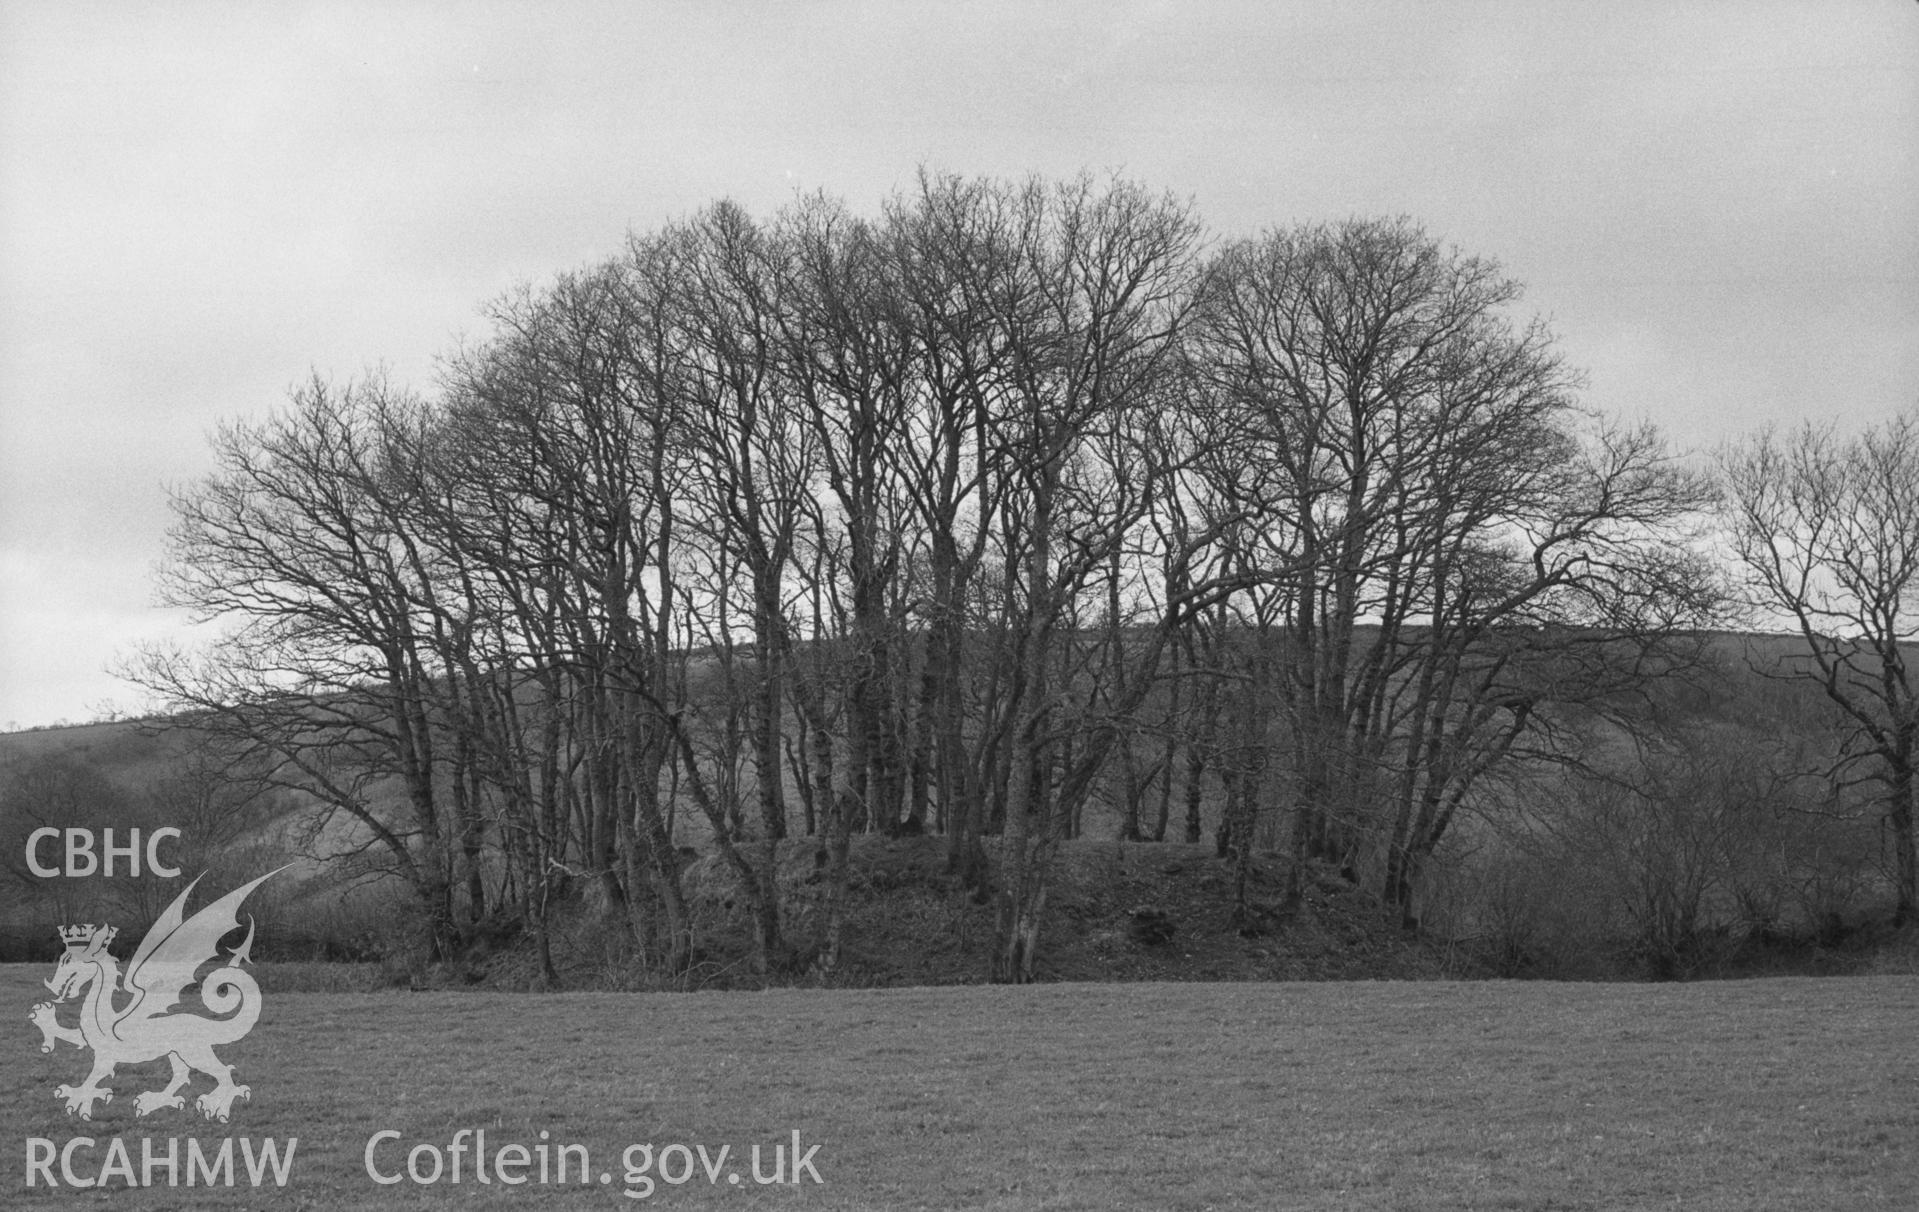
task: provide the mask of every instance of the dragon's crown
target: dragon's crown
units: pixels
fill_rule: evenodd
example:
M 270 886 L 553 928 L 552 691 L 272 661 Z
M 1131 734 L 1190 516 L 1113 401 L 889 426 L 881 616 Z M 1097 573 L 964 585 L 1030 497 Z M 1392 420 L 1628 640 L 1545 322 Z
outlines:
M 117 933 L 115 928 L 108 926 L 96 926 L 89 924 L 79 924 L 59 928 L 58 932 L 64 945 L 70 950 L 81 949 L 92 944 L 97 933 L 101 947 L 111 942 Z

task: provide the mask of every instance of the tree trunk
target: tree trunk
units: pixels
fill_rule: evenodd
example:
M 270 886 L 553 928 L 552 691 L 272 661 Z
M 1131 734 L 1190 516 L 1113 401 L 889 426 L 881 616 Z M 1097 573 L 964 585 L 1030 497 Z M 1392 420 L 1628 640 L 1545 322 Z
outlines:
M 1897 900 L 1894 919 L 1895 926 L 1903 926 L 1919 919 L 1919 848 L 1915 841 L 1915 795 L 1919 793 L 1919 777 L 1915 777 L 1914 751 L 1919 738 L 1914 729 L 1901 729 L 1898 739 L 1899 747 L 1895 752 L 1890 791 L 1889 820 L 1892 828 L 1896 870 Z

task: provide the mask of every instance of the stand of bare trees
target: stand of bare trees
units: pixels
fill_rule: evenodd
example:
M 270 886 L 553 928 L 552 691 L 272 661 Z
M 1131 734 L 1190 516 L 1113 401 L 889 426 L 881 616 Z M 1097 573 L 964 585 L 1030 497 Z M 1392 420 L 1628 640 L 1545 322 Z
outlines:
M 1705 491 L 1645 430 L 1615 431 L 1583 413 L 1547 332 L 1508 316 L 1520 291 L 1491 264 L 1446 249 L 1406 220 L 1294 228 L 1208 250 L 1190 208 L 1124 181 L 981 181 L 926 174 L 873 219 L 813 197 L 762 223 L 726 202 L 631 242 L 621 256 L 496 303 L 489 338 L 451 358 L 439 393 L 424 400 L 379 381 L 307 384 L 275 418 L 220 434 L 217 472 L 180 492 L 167 598 L 232 627 L 203 655 L 152 654 L 139 676 L 175 706 L 251 749 L 252 766 L 350 821 L 362 860 L 414 889 L 435 948 L 450 955 L 488 915 L 512 915 L 546 948 L 550 907 L 585 887 L 650 964 L 677 973 L 695 953 L 678 843 L 693 812 L 699 839 L 737 875 L 762 971 L 841 960 L 850 839 L 860 831 L 942 832 L 954 876 L 998 907 L 993 978 L 1032 979 L 1054 857 L 1095 798 L 1123 786 L 1125 835 L 1200 837 L 1206 779 L 1220 785 L 1219 842 L 1242 863 L 1257 844 L 1340 867 L 1412 921 L 1425 868 L 1477 788 L 1520 754 L 1555 751 L 1554 705 L 1603 703 L 1682 655 L 1674 637 L 1707 617 L 1710 579 L 1682 542 Z M 818 926 L 794 936 L 779 873 L 804 835 L 827 887 Z

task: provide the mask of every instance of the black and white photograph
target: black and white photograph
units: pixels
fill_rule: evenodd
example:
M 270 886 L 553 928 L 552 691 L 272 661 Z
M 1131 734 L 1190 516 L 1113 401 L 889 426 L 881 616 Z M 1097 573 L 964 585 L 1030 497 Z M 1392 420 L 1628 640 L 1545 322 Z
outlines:
M 811 2 L 0 0 L 0 1024 L 0 1206 L 40 1209 L 599 1209 L 1907 1212 L 1919 1207 L 1919 3 L 1909 0 Z

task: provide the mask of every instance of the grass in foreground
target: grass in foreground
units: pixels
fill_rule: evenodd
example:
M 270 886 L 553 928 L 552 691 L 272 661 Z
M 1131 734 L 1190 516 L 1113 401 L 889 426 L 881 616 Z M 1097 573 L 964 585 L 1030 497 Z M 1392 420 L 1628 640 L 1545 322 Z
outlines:
M 138 1169 L 142 1138 L 299 1138 L 286 1188 L 109 1190 L 113 1208 L 628 1206 L 620 1151 L 634 1142 L 732 1147 L 718 1183 L 659 1184 L 645 1204 L 680 1208 L 1293 1209 L 1908 1209 L 1919 1206 L 1919 978 L 1796 979 L 1669 986 L 1519 983 L 1139 984 L 675 995 L 270 992 L 258 1027 L 223 1053 L 254 1092 L 224 1127 L 180 1111 L 135 1119 L 132 1095 L 165 1082 L 161 1065 L 119 1073 L 113 1100 L 90 1125 L 65 1118 L 51 1088 L 83 1078 L 88 1057 L 65 1045 L 44 1056 L 26 1013 L 41 996 L 41 967 L 0 969 L 0 1012 L 16 1025 L 0 1039 L 0 1203 L 48 1208 L 102 1199 L 102 1192 L 24 1188 L 25 1139 L 94 1136 L 100 1147 L 75 1156 L 82 1176 L 99 1171 L 108 1137 L 123 1135 Z M 609 1185 L 476 1186 L 467 1155 L 461 1186 L 375 1185 L 361 1161 L 368 1138 L 384 1128 L 400 1132 L 375 1158 L 382 1170 L 399 1171 L 414 1144 L 446 1145 L 460 1128 L 486 1128 L 488 1145 L 582 1142 Z M 825 1184 L 755 1186 L 747 1147 L 788 1142 L 796 1129 Z

